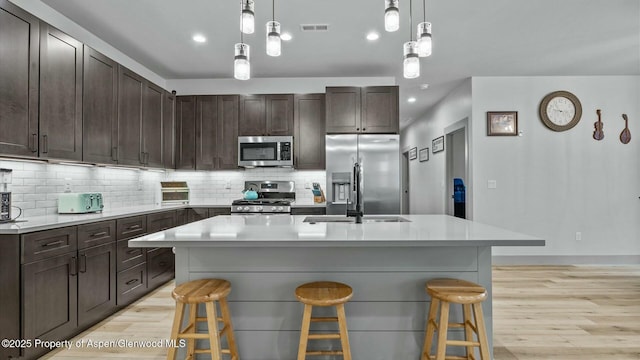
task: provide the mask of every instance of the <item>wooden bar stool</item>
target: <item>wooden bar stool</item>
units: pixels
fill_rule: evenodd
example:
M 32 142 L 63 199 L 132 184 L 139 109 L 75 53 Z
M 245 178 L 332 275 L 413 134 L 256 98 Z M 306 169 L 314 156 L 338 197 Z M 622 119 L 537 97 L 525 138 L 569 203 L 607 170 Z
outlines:
M 186 282 L 176 287 L 172 292 L 172 296 L 176 301 L 176 310 L 172 328 L 171 339 L 178 341 L 182 339 L 187 339 L 187 359 L 195 359 L 195 354 L 202 353 L 210 353 L 212 360 L 222 360 L 222 354 L 229 354 L 232 360 L 239 360 L 230 314 L 226 298 L 232 289 L 229 281 L 218 279 L 202 279 Z M 208 339 L 210 343 L 210 349 L 195 349 L 196 339 Z M 189 305 L 189 320 L 187 326 L 180 331 L 183 320 L 185 305 Z M 207 322 L 208 333 L 197 333 L 197 322 Z M 206 317 L 197 317 L 198 304 L 205 304 L 206 312 Z M 167 357 L 168 360 L 176 359 L 176 347 L 170 347 Z M 221 349 L 220 338 L 226 335 L 229 349 Z M 219 302 L 221 317 L 218 317 L 215 302 Z M 224 323 L 222 330 L 218 330 L 218 322 Z
M 305 305 L 304 309 L 301 332 L 298 354 L 298 360 L 305 360 L 307 356 L 315 356 L 342 355 L 344 360 L 351 360 L 350 346 L 348 337 L 344 304 L 350 300 L 353 294 L 351 287 L 345 284 L 334 282 L 322 281 L 303 284 L 294 291 L 297 299 Z M 324 350 L 308 351 L 307 346 L 308 340 L 321 340 L 336 339 L 340 339 L 342 350 Z M 311 322 L 338 322 L 339 333 L 331 333 L 309 334 L 310 326 Z M 312 310 L 313 306 L 336 306 L 337 317 L 312 317 Z
M 448 359 L 475 360 L 474 348 L 478 347 L 482 360 L 490 360 L 488 342 L 482 308 L 482 303 L 488 296 L 485 288 L 472 282 L 456 279 L 435 279 L 427 282 L 425 289 L 432 299 L 427 322 L 426 333 L 421 360 L 443 360 Z M 449 323 L 449 317 L 450 303 L 461 304 L 463 309 L 463 323 Z M 447 332 L 449 328 L 465 328 L 465 340 L 447 340 Z M 446 345 L 466 347 L 466 356 L 446 356 Z M 438 332 L 438 339 L 436 355 L 430 355 L 433 338 L 436 328 Z M 440 320 L 436 323 L 436 317 L 440 306 Z M 473 332 L 478 337 L 476 342 L 473 338 Z M 474 323 L 471 318 L 473 308 Z

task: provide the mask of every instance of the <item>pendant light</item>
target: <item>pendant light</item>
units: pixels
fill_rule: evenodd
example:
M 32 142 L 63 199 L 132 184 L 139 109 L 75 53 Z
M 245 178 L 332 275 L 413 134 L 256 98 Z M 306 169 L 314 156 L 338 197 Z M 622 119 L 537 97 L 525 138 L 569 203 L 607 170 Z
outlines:
M 246 80 L 250 79 L 250 63 L 249 59 L 250 51 L 249 45 L 248 45 L 243 42 L 243 33 L 241 30 L 241 42 L 235 44 L 234 71 L 234 77 L 239 80 Z M 241 28 L 243 25 L 243 19 L 241 19 Z
M 281 50 L 280 23 L 275 20 L 275 0 L 272 0 L 272 21 L 268 21 L 266 25 L 266 49 L 267 55 L 276 57 L 281 55 Z
M 241 15 L 241 31 L 246 34 L 250 34 L 254 33 L 255 27 L 255 23 L 254 0 L 242 0 Z
M 418 53 L 419 57 L 426 57 L 432 55 L 432 42 L 431 23 L 426 21 L 426 9 L 425 0 L 423 0 L 423 22 L 419 23 L 417 28 L 418 46 Z
M 403 74 L 405 78 L 410 79 L 416 78 L 420 76 L 420 65 L 417 47 L 418 47 L 417 42 L 413 40 L 413 34 L 412 11 L 411 0 L 410 1 L 410 41 L 404 43 L 404 47 Z
M 394 32 L 398 30 L 400 25 L 399 10 L 398 6 L 399 0 L 385 0 L 385 18 L 384 16 L 385 30 L 388 32 Z

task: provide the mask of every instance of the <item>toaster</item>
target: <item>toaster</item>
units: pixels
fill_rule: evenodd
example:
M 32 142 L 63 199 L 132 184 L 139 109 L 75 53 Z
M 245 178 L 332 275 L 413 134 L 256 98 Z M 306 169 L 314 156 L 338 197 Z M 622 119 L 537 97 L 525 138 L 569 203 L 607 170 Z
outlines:
M 98 193 L 64 193 L 59 195 L 58 206 L 58 213 L 72 213 L 70 214 L 84 213 L 101 212 L 104 208 L 102 194 Z

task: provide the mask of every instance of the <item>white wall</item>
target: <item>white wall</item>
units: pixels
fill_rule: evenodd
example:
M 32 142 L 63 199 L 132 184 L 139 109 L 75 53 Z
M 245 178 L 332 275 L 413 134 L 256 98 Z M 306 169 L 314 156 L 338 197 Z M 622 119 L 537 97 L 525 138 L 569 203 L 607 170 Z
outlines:
M 417 159 L 409 161 L 410 191 L 410 214 L 445 214 L 445 194 L 445 170 L 447 145 L 445 142 L 445 151 L 434 154 L 432 152 L 432 140 L 445 134 L 445 129 L 453 124 L 471 116 L 471 79 L 467 79 L 460 85 L 428 111 L 427 113 L 404 128 L 401 133 L 401 148 L 404 152 L 416 146 L 418 150 L 428 146 L 430 150 L 430 161 L 421 162 Z M 467 185 L 467 191 L 471 193 L 471 187 Z
M 474 77 L 472 81 L 473 103 L 473 146 L 474 220 L 547 239 L 546 247 L 496 248 L 493 255 L 544 255 L 577 256 L 610 255 L 640 255 L 640 249 L 640 159 L 640 76 L 595 76 L 591 77 Z M 544 95 L 557 90 L 567 90 L 576 95 L 582 103 L 583 117 L 576 127 L 566 132 L 554 132 L 544 126 L 538 116 L 538 106 Z M 519 130 L 524 134 L 520 137 L 486 137 L 486 111 L 518 111 Z M 592 138 L 594 123 L 597 119 L 596 109 L 602 109 L 605 139 L 597 142 Z M 623 127 L 622 113 L 628 114 L 633 139 L 624 146 L 618 139 Z M 497 189 L 487 189 L 487 180 L 497 180 Z M 575 241 L 576 232 L 582 232 L 582 241 Z

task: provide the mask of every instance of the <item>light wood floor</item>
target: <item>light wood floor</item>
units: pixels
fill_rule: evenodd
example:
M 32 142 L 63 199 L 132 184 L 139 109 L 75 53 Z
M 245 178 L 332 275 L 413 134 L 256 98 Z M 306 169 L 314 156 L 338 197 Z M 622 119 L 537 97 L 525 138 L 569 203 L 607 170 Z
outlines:
M 495 360 L 640 360 L 640 266 L 528 266 L 524 267 L 494 267 L 494 346 Z M 136 340 L 158 340 L 168 338 L 175 304 L 169 294 L 174 285 L 170 283 L 129 307 L 78 336 L 74 340 L 96 341 L 121 339 Z M 93 359 L 165 359 L 166 348 L 127 348 L 109 347 L 102 349 L 87 349 L 57 350 L 47 355 L 44 359 L 64 360 Z

